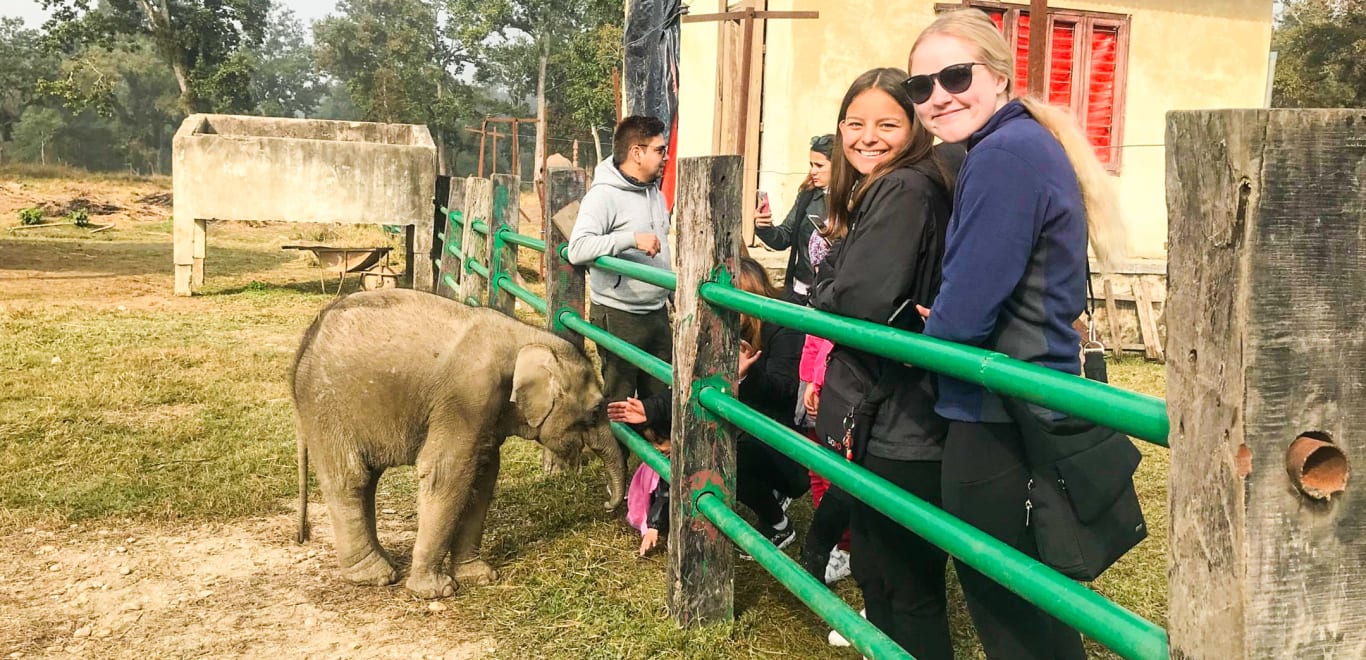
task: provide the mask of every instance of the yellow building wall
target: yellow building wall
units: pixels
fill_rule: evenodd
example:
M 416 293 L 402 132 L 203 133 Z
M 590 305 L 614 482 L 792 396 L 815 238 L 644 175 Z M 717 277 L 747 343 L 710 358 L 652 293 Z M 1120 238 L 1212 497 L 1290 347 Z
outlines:
M 1263 106 L 1268 72 L 1272 0 L 1049 0 L 1051 8 L 1097 11 L 1130 15 L 1130 24 L 1122 165 L 1118 187 L 1130 241 L 1132 258 L 1165 258 L 1166 231 L 1164 151 L 1165 113 L 1172 110 Z M 822 18 L 811 20 L 775 20 L 767 23 L 759 188 L 770 192 L 776 214 L 786 212 L 806 171 L 809 137 L 834 130 L 839 104 L 849 83 L 864 70 L 881 66 L 905 67 L 909 48 L 916 35 L 935 18 L 933 0 L 768 0 L 769 10 L 819 10 Z M 679 147 L 680 156 L 710 155 L 715 106 L 717 25 L 703 23 L 683 25 L 681 41 Z M 693 3 L 694 14 L 717 11 L 708 0 Z

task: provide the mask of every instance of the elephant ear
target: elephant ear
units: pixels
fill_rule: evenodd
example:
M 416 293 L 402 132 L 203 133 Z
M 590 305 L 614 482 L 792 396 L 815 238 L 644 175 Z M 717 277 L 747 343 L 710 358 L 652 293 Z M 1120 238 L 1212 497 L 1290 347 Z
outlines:
M 533 427 L 540 427 L 551 413 L 559 393 L 558 386 L 553 375 L 557 360 L 549 348 L 539 345 L 530 345 L 522 348 L 518 353 L 514 369 L 511 400 L 517 407 L 527 424 Z

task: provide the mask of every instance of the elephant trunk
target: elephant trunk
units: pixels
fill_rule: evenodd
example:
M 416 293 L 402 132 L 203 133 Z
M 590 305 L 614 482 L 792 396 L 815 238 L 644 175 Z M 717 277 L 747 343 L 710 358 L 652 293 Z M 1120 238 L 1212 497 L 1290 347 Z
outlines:
M 609 498 L 604 505 L 605 509 L 612 510 L 618 507 L 625 497 L 627 485 L 626 460 L 623 450 L 608 426 L 604 423 L 598 430 L 590 434 L 587 447 L 603 461 L 607 473 Z

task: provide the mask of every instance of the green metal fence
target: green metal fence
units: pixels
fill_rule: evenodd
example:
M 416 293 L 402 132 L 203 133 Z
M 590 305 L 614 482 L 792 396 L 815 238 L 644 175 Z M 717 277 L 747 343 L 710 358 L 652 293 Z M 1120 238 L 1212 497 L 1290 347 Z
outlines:
M 842 489 L 1125 658 L 1168 658 L 1167 634 L 1161 628 L 1022 553 L 818 445 L 715 388 L 703 386 L 696 393 L 698 405 L 823 476 Z M 1106 425 L 1164 447 L 1168 433 L 1164 401 L 1012 359 L 1001 354 L 952 343 L 758 296 L 713 281 L 701 285 L 700 296 L 707 302 L 848 346 L 979 384 L 998 392 Z M 794 594 L 869 657 L 909 657 L 905 652 L 751 527 L 710 490 L 693 493 L 696 508 Z M 572 310 L 558 309 L 555 321 L 667 383 L 672 383 L 672 366 L 593 324 Z M 515 283 L 496 258 L 490 269 L 461 254 L 468 269 L 546 315 L 547 301 Z M 599 257 L 594 266 L 674 291 L 678 280 L 673 273 L 615 257 Z M 670 478 L 669 460 L 626 425 L 613 424 L 612 432 L 666 480 Z M 539 251 L 547 250 L 545 241 L 502 228 L 495 233 L 493 255 L 504 242 Z M 488 225 L 475 220 L 470 229 L 488 236 Z

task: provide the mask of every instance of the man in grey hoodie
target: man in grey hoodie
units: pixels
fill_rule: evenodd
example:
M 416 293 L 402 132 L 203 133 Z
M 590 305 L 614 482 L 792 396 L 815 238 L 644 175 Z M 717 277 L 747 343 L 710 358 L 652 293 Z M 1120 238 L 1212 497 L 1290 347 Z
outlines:
M 568 244 L 568 258 L 574 265 L 589 265 L 590 322 L 664 361 L 671 361 L 671 330 L 666 305 L 668 290 L 591 266 L 594 259 L 608 255 L 671 271 L 668 243 L 669 211 L 658 184 L 668 158 L 663 122 L 653 117 L 633 116 L 623 119 L 614 130 L 614 154 L 597 165 L 592 186 L 583 198 Z M 643 398 L 669 386 L 608 351 L 601 351 L 605 401 L 619 401 L 634 396 Z

